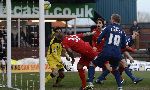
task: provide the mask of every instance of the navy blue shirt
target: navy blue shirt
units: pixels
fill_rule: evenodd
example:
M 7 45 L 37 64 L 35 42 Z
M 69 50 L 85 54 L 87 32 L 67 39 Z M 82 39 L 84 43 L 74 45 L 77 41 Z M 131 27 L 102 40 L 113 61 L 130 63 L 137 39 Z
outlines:
M 130 47 L 133 45 L 134 41 L 132 38 L 132 36 L 126 36 L 126 45 L 128 45 Z
M 100 35 L 98 39 L 98 42 L 96 43 L 100 43 L 103 38 L 105 38 L 105 44 L 102 52 L 103 52 L 104 55 L 109 56 L 117 57 L 121 57 L 121 48 L 124 48 L 126 45 L 126 37 L 125 33 L 122 28 L 121 25 L 113 23 L 114 24 L 111 24 L 104 28 L 104 29 Z

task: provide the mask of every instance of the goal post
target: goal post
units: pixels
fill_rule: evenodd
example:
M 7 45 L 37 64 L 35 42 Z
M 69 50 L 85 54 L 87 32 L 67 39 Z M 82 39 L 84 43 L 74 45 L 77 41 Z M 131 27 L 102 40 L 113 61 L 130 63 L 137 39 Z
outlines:
M 11 0 L 6 0 L 7 14 L 7 87 L 10 88 L 11 88 L 11 32 L 10 34 L 11 30 Z
M 40 69 L 40 90 L 45 90 L 45 26 L 44 19 L 45 21 L 44 14 L 44 0 L 39 0 L 39 13 L 40 11 L 39 16 L 39 55 Z
M 18 18 L 18 21 L 19 23 L 21 18 L 26 18 L 39 19 L 39 63 L 40 69 L 39 67 L 40 73 L 40 90 L 45 90 L 45 24 L 44 20 L 47 19 L 62 19 L 64 18 L 69 20 L 74 19 L 75 19 L 74 24 L 74 32 L 76 35 L 76 20 L 77 16 L 75 15 L 45 15 L 44 12 L 44 0 L 39 0 L 39 14 L 33 15 L 15 15 L 11 14 L 11 1 L 13 0 L 6 0 L 6 5 L 7 11 L 6 15 L 0 15 L 0 18 L 7 18 L 7 86 L 8 88 L 12 88 L 11 73 L 12 72 L 11 69 L 11 19 L 14 18 Z

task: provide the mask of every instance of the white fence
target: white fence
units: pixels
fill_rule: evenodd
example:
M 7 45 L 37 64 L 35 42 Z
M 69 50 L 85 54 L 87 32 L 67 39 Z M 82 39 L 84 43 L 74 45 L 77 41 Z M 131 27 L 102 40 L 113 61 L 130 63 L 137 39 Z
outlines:
M 127 61 L 128 65 L 130 65 L 130 69 L 133 71 L 150 71 L 150 62 L 142 61 L 138 60 L 134 60 L 134 63 L 130 64 L 128 59 Z M 79 57 L 75 58 L 75 62 L 73 66 L 72 65 L 70 61 L 67 61 L 65 57 L 62 57 L 62 60 L 65 65 L 66 68 L 70 71 L 76 72 L 77 70 L 77 64 L 79 60 Z M 39 64 L 39 59 L 27 58 L 23 58 L 25 59 L 17 60 L 16 65 L 28 65 L 33 64 L 31 65 L 35 64 Z M 97 67 L 96 70 L 97 71 L 101 71 L 102 69 Z M 86 69 L 88 68 L 84 67 L 85 70 L 88 70 Z M 46 62 L 46 59 L 45 60 Z

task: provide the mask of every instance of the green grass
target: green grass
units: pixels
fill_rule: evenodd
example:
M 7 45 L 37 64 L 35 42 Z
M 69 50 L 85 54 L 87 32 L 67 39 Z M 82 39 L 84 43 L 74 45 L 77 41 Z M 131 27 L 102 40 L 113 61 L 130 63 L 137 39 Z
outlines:
M 16 74 L 12 74 L 12 87 L 18 88 L 23 90 L 27 90 L 27 87 L 28 89 L 29 90 L 39 90 L 39 73 L 18 73 Z M 79 88 L 81 85 L 81 83 L 77 72 L 67 72 L 66 71 L 65 76 L 64 80 L 60 83 L 64 86 L 60 87 L 55 88 L 53 87 L 52 87 L 54 80 L 49 81 L 46 85 L 45 89 L 48 90 L 79 90 Z M 123 74 L 123 79 L 124 77 L 125 81 L 123 85 L 124 90 L 150 90 L 150 72 L 133 72 L 137 77 L 141 77 L 145 79 L 141 82 L 137 84 L 132 84 L 134 83 L 130 80 L 131 79 L 126 76 L 128 75 Z M 109 74 L 111 75 L 107 76 L 107 80 L 105 81 L 103 85 L 99 85 L 95 84 L 95 90 L 116 90 L 117 86 L 114 78 L 113 75 Z M 14 90 L 12 89 L 4 88 L 0 88 L 0 90 Z M 97 77 L 101 72 L 96 72 L 95 76 Z M 22 87 L 21 84 L 21 79 L 20 81 L 21 76 L 21 74 L 23 78 L 22 83 Z M 34 89 L 33 87 L 29 87 L 29 86 L 33 86 L 33 82 L 34 80 Z M 28 84 L 28 88 L 27 86 L 27 80 L 29 84 Z M 15 82 L 15 78 L 16 76 L 16 80 Z M 1 79 L 1 75 L 0 78 Z M 31 79 L 32 81 L 30 81 Z M 5 81 L 4 83 L 6 83 Z M 46 74 L 47 76 L 47 73 Z M 0 82 L 1 84 L 1 81 Z M 18 86 L 15 86 L 16 85 Z

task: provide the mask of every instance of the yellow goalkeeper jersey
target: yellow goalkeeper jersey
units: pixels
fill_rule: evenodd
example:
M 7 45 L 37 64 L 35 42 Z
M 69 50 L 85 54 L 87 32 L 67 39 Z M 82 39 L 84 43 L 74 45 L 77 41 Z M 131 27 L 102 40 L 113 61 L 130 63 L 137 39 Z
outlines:
M 62 62 L 61 57 L 62 48 L 61 43 L 58 43 L 55 38 L 55 37 L 51 40 L 47 53 L 47 60 L 50 61 L 52 60 L 49 60 L 49 56 L 50 57 L 52 58 L 52 56 L 54 60 L 52 61 L 61 62 Z

